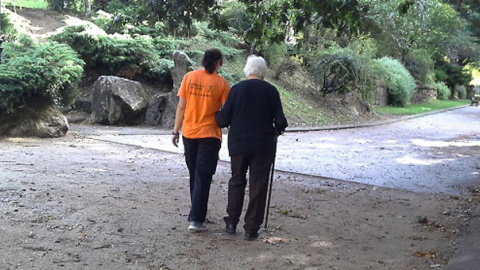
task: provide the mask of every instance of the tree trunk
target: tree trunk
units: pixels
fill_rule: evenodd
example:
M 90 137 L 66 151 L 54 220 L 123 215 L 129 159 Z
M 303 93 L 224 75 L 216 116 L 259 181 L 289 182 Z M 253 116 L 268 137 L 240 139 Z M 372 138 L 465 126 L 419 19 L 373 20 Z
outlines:
M 92 10 L 92 0 L 86 0 L 85 3 L 85 15 L 88 16 L 91 14 Z
M 472 85 L 468 85 L 466 88 L 466 98 L 470 100 L 471 98 L 475 96 L 474 90 L 474 86 Z

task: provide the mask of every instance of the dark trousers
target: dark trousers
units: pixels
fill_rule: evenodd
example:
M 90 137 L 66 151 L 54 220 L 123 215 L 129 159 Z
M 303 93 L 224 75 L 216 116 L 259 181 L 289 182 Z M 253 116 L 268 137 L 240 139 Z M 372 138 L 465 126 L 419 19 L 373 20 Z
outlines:
M 185 150 L 185 159 L 189 171 L 190 181 L 190 187 L 191 207 L 188 219 L 189 221 L 204 222 L 206 218 L 209 197 L 209 193 L 213 175 L 215 173 L 218 160 L 218 155 L 221 145 L 221 140 L 214 138 L 190 139 L 183 137 L 183 142 Z
M 224 218 L 227 223 L 232 223 L 236 225 L 239 221 L 242 211 L 244 200 L 245 190 L 247 182 L 246 177 L 247 170 L 249 170 L 249 201 L 244 220 L 245 222 L 244 227 L 245 233 L 254 234 L 259 230 L 264 218 L 270 171 L 274 158 L 274 152 L 270 153 L 248 153 L 231 156 L 231 164 L 232 176 L 229 181 L 228 192 L 228 200 L 227 211 L 228 217 Z

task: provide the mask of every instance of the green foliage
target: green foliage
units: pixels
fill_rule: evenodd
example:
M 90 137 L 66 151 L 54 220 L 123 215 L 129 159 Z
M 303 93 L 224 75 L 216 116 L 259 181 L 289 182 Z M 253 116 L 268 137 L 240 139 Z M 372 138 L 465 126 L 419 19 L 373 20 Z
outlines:
M 389 1 L 377 0 L 359 0 L 366 13 L 362 28 L 363 32 L 370 33 L 373 38 L 379 42 L 382 55 L 388 55 L 402 60 L 411 50 L 422 49 L 428 50 L 430 54 L 437 52 L 443 54 L 449 51 L 444 45 L 459 33 L 458 29 L 462 29 L 461 20 L 456 11 L 446 4 L 439 0 L 418 0 L 414 1 L 396 0 Z
M 108 13 L 98 12 L 96 17 L 93 18 L 93 22 L 100 27 L 106 32 L 110 34 L 120 33 L 135 36 L 141 35 L 145 36 L 149 36 L 153 38 L 166 36 L 167 32 L 165 25 L 161 20 L 153 23 L 147 23 L 146 21 L 138 22 L 137 23 L 133 17 L 135 13 L 135 6 L 127 6 L 117 1 L 112 1 L 108 3 L 109 10 L 111 10 L 114 15 Z M 135 22 L 133 25 L 132 22 Z
M 138 25 L 146 21 L 149 25 L 153 25 L 158 22 L 162 22 L 165 26 L 166 32 L 176 35 L 181 35 L 188 34 L 195 20 L 200 20 L 205 19 L 209 16 L 216 16 L 219 12 L 219 7 L 215 0 L 171 0 L 167 1 L 159 0 L 116 0 L 108 5 L 107 11 L 115 14 L 118 19 L 116 22 L 126 25 L 127 24 Z
M 251 26 L 251 19 L 246 13 L 247 8 L 246 4 L 236 1 L 227 1 L 222 5 L 223 11 L 218 17 L 217 21 L 212 22 L 212 27 L 218 29 L 224 30 L 228 30 L 234 34 L 240 37 L 244 35 Z
M 96 69 L 105 71 L 107 75 L 115 75 L 127 78 L 162 80 L 169 77 L 169 67 L 172 65 L 170 60 L 160 60 L 159 55 L 166 51 L 160 52 L 156 49 L 161 47 L 162 42 L 158 38 L 154 40 L 147 38 L 116 38 L 109 36 L 102 36 L 94 37 L 88 34 L 83 26 L 78 27 L 68 27 L 61 33 L 51 37 L 51 40 L 67 44 L 74 49 L 87 64 L 88 69 Z M 168 40 L 162 44 L 169 44 Z
M 334 120 L 321 113 L 321 111 L 313 109 L 313 107 L 309 105 L 309 101 L 305 100 L 302 96 L 293 91 L 290 91 L 279 86 L 280 85 L 275 85 L 279 92 L 282 102 L 284 111 L 287 116 L 288 117 L 296 119 L 296 121 L 305 123 L 311 125 L 317 126 L 321 125 L 334 124 L 330 121 Z
M 413 50 L 406 55 L 405 60 L 405 67 L 415 79 L 424 84 L 427 84 L 432 82 L 434 64 L 433 60 L 426 50 Z
M 55 42 L 35 43 L 25 37 L 19 39 L 19 42 L 14 44 L 10 42 L 4 43 L 5 48 L 4 53 L 0 67 L 0 114 L 12 112 L 19 107 L 32 102 L 39 103 L 63 106 L 71 105 L 74 101 L 78 94 L 78 83 L 82 75 L 84 62 L 78 58 L 77 54 L 72 49 L 65 45 Z
M 432 111 L 462 106 L 468 104 L 468 101 L 462 100 L 455 100 L 457 101 L 449 100 L 440 100 L 431 100 L 427 103 L 423 104 L 410 104 L 404 107 L 394 107 L 390 106 L 384 107 L 376 107 L 375 109 L 376 111 L 393 115 L 411 115 L 432 112 Z
M 378 42 L 375 40 L 369 37 L 360 36 L 350 42 L 347 47 L 351 50 L 355 52 L 356 54 L 364 56 L 370 58 L 375 58 L 378 54 Z
M 463 86 L 458 86 L 456 87 L 457 97 L 460 99 L 466 99 L 467 95 L 466 87 L 462 85 Z
M 436 80 L 439 81 L 443 82 L 447 80 L 448 79 L 448 75 L 444 70 L 436 69 L 435 68 L 434 72 Z
M 170 37 L 165 38 L 161 37 L 157 37 L 152 40 L 152 42 L 157 52 L 161 58 L 170 58 L 173 52 L 177 49 L 181 47 L 186 47 L 188 43 L 187 41 L 179 39 L 175 39 Z
M 288 49 L 286 44 L 284 43 L 276 43 L 278 44 L 273 44 L 264 50 L 266 51 L 263 52 L 263 56 L 265 59 L 270 65 L 270 66 L 275 65 L 283 59 L 288 56 Z
M 447 85 L 443 82 L 438 82 L 433 85 L 437 88 L 437 99 L 442 100 L 448 100 L 449 98 L 451 93 L 450 90 Z
M 60 33 L 51 37 L 50 36 L 50 40 L 66 44 L 73 48 L 87 64 L 87 67 L 95 65 L 92 63 L 92 59 L 95 58 L 95 54 L 96 40 L 93 36 L 89 35 L 86 31 L 85 26 L 71 26 L 66 28 Z
M 197 33 L 197 37 L 200 37 L 210 41 L 214 41 L 217 44 L 223 48 L 222 53 L 228 57 L 232 56 L 239 53 L 240 51 L 236 49 L 241 47 L 241 43 L 239 38 L 232 36 L 230 32 L 209 29 L 207 23 L 203 22 L 193 24 L 195 29 Z
M 244 63 L 243 51 L 234 47 L 241 46 L 240 40 L 234 36 L 225 31 L 213 30 L 208 29 L 207 24 L 203 22 L 200 23 L 195 23 L 193 28 L 196 30 L 197 35 L 189 39 L 182 42 L 176 40 L 172 42 L 166 39 L 162 41 L 166 48 L 170 46 L 175 46 L 176 49 L 183 50 L 191 59 L 194 62 L 195 68 L 201 68 L 200 63 L 205 50 L 212 48 L 218 48 L 222 53 L 224 57 L 224 64 L 219 72 L 231 85 L 237 82 L 243 78 L 242 67 L 236 67 L 237 64 L 243 65 Z
M 300 65 L 295 59 L 294 57 L 289 56 L 288 45 L 284 43 L 282 44 L 274 44 L 267 49 L 264 53 L 264 57 L 266 60 L 270 68 L 274 71 L 273 78 L 275 80 L 279 80 L 281 75 L 284 73 L 291 75 L 295 72 Z
M 99 36 L 95 41 L 95 50 L 92 58 L 90 59 L 89 63 L 97 66 L 108 67 L 112 73 L 117 73 L 126 69 L 132 70 L 137 69 L 142 69 L 137 72 L 139 73 L 152 67 L 152 63 L 158 62 L 159 60 L 156 54 L 151 40 L 141 39 L 120 39 L 109 37 Z
M 61 12 L 85 13 L 86 11 L 86 4 L 87 0 L 46 0 L 50 9 Z M 99 3 L 96 2 L 102 2 L 102 0 L 91 0 L 92 5 L 99 7 Z
M 408 104 L 413 94 L 413 92 L 416 86 L 414 79 L 408 71 L 397 59 L 393 59 L 388 57 L 384 57 L 375 61 L 381 73 L 380 80 L 386 87 L 388 91 L 391 98 L 390 103 L 395 106 L 399 106 L 403 107 Z
M 0 36 L 4 39 L 2 40 L 7 41 L 17 34 L 17 32 L 16 30 L 11 23 L 8 14 L 1 14 L 0 19 L 0 27 L 1 25 L 0 32 Z
M 357 54 L 350 49 L 334 48 L 327 49 L 329 50 L 322 51 L 318 54 L 316 63 L 311 69 L 311 71 L 314 75 L 318 84 L 321 85 L 321 90 L 324 95 L 334 92 L 339 92 L 343 93 L 353 91 L 360 91 L 364 99 L 368 100 L 374 88 L 375 72 L 373 61 L 370 59 Z
M 471 70 L 466 69 L 462 66 L 458 65 L 459 64 L 449 62 L 443 59 L 440 59 L 435 62 L 435 70 L 436 68 L 435 74 L 440 76 L 437 76 L 437 80 L 445 82 L 450 89 L 454 89 L 456 85 L 468 85 L 472 78 L 472 74 Z M 447 74 L 446 78 L 444 75 Z
M 308 37 L 310 29 L 335 29 L 339 35 L 343 35 L 350 36 L 357 31 L 362 20 L 362 13 L 357 0 L 349 1 L 345 1 L 329 0 L 325 1 L 293 0 L 265 1 L 259 0 L 252 1 L 245 0 L 239 1 L 247 5 L 246 13 L 252 26 L 246 30 L 246 41 L 254 46 L 260 46 L 260 50 L 264 47 L 276 43 L 283 42 L 287 36 L 303 34 Z
M 477 0 L 464 0 L 460 1 L 456 0 L 445 0 L 452 5 L 452 7 L 460 13 L 461 17 L 465 19 L 467 23 L 467 28 L 476 38 L 480 37 L 480 7 Z
M 1 3 L 7 6 L 10 5 L 18 7 L 33 8 L 45 9 L 48 6 L 47 1 L 43 0 L 2 0 Z
M 144 73 L 143 76 L 148 80 L 155 81 L 159 79 L 166 80 L 170 79 L 171 76 L 170 71 L 174 66 L 174 62 L 171 60 L 161 58 L 158 62 L 153 65 L 149 71 Z

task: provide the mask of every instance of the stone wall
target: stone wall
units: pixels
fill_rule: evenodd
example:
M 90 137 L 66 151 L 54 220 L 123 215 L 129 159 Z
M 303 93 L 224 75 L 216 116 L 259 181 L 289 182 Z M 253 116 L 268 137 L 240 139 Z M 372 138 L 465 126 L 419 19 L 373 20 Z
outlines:
M 388 96 L 389 96 L 388 92 L 386 88 L 382 86 L 377 86 L 376 90 L 375 91 L 375 97 L 374 106 L 381 106 L 379 107 L 387 106 L 388 104 Z
M 425 103 L 433 99 L 437 99 L 437 89 L 432 87 L 422 86 L 417 85 L 417 86 L 414 90 L 412 97 L 410 101 L 413 104 Z M 388 104 L 389 95 L 387 89 L 382 86 L 377 86 L 375 93 L 374 106 L 387 106 Z
M 433 99 L 437 99 L 437 89 L 432 87 L 422 86 L 418 86 L 418 84 L 414 91 L 413 95 L 410 101 L 413 104 L 425 103 Z

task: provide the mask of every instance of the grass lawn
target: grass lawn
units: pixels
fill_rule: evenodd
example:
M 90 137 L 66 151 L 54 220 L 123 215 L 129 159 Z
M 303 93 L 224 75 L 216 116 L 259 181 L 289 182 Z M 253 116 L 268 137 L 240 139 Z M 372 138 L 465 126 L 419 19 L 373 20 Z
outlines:
M 408 115 L 419 114 L 441 109 L 456 107 L 466 105 L 471 103 L 467 100 L 433 100 L 428 103 L 424 104 L 412 104 L 405 107 L 394 107 L 390 106 L 384 107 L 376 107 L 375 110 L 384 113 L 394 115 Z
M 46 1 L 44 0 L 0 0 L 1 4 L 4 5 L 10 5 L 18 7 L 33 8 L 35 8 L 46 9 L 48 5 Z

